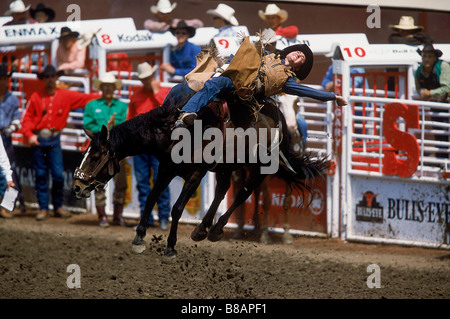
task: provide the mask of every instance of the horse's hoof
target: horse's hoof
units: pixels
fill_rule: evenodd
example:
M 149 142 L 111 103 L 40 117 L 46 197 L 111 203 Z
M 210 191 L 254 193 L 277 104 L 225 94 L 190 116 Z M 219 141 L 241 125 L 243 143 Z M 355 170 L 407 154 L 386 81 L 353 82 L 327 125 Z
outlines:
M 193 231 L 191 234 L 191 239 L 194 241 L 199 241 L 203 240 L 207 237 L 207 233 L 204 227 L 200 225 L 198 225 Z
M 285 233 L 282 238 L 283 242 L 283 244 L 289 245 L 293 243 L 293 236 L 289 233 Z
M 222 239 L 223 235 L 223 231 L 220 231 L 220 234 L 218 231 L 210 230 L 208 233 L 207 237 L 209 241 L 214 242 L 216 242 Z
M 261 234 L 260 241 L 261 244 L 265 244 L 267 245 L 272 244 L 272 240 L 269 235 L 267 231 L 263 231 Z
M 177 255 L 173 255 L 169 256 L 164 255 L 162 258 L 162 263 L 167 264 L 173 264 L 175 263 L 177 259 Z
M 175 262 L 176 260 L 177 255 L 177 251 L 173 249 L 166 249 L 162 258 L 162 262 L 167 264 L 171 264 Z
M 133 253 L 140 254 L 144 252 L 146 248 L 145 244 L 132 244 L 132 248 L 131 249 Z

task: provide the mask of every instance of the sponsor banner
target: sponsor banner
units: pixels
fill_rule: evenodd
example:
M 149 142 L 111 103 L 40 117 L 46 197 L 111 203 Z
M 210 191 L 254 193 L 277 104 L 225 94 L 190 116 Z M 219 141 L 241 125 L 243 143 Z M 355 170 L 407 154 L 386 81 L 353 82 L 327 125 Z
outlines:
M 97 36 L 101 36 L 110 32 L 116 33 L 131 34 L 136 31 L 136 27 L 132 18 L 118 18 L 116 19 L 103 19 L 93 20 L 69 21 L 45 23 L 39 23 L 18 25 L 4 26 L 0 27 L 0 46 L 5 45 L 11 45 L 25 43 L 45 43 L 50 42 L 59 37 L 61 28 L 65 26 L 69 27 L 73 31 L 81 33 L 89 31 L 95 32 L 100 30 L 97 34 Z
M 377 238 L 413 241 L 434 244 L 448 244 L 450 237 L 450 201 L 449 197 L 450 191 L 448 185 L 438 184 L 411 182 L 352 176 L 352 196 L 351 217 L 353 226 L 351 230 L 352 235 L 367 237 L 372 239 Z
M 291 198 L 292 202 L 289 207 L 288 220 L 289 227 L 292 232 L 299 231 L 322 233 L 327 233 L 326 183 L 325 179 L 318 178 L 314 180 L 311 195 L 305 190 L 305 198 L 303 203 L 302 195 L 299 191 L 294 189 Z M 270 181 L 269 194 L 270 207 L 268 210 L 268 223 L 269 231 L 274 231 L 276 227 L 278 230 L 283 229 L 285 222 L 285 217 L 284 202 L 286 185 L 284 181 L 274 175 Z M 255 198 L 253 193 L 243 205 L 244 221 L 244 225 L 254 227 L 254 223 L 253 215 L 255 208 Z M 263 222 L 263 209 L 262 207 L 264 199 L 261 192 L 258 199 L 258 212 L 261 226 Z M 235 186 L 232 182 L 232 186 L 228 193 L 228 207 L 233 203 L 233 190 Z M 229 223 L 237 224 L 238 217 L 237 209 L 230 218 Z

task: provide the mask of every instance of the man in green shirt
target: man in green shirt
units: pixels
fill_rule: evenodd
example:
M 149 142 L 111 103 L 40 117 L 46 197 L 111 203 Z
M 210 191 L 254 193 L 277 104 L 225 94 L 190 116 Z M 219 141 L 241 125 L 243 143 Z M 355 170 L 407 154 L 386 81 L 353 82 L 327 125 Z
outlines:
M 102 92 L 102 97 L 91 101 L 86 106 L 83 119 L 84 128 L 94 133 L 99 132 L 104 124 L 109 127 L 122 123 L 126 120 L 128 105 L 114 97 L 114 91 L 121 88 L 122 84 L 120 80 L 117 80 L 111 72 L 107 72 L 99 79 L 94 81 L 94 86 Z M 114 216 L 112 224 L 117 225 L 128 226 L 122 216 L 123 209 L 127 187 L 125 164 L 125 160 L 120 161 L 120 172 L 114 176 L 113 180 L 115 185 L 113 195 Z M 105 210 L 106 197 L 104 189 L 99 190 L 95 190 L 95 199 L 97 212 L 99 219 L 99 223 L 101 227 L 109 227 Z

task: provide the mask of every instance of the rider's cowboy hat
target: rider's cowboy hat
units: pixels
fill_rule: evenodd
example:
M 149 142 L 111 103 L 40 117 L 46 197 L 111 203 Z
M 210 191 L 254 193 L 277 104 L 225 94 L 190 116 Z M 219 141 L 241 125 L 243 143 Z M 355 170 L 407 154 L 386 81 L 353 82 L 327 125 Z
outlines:
M 265 11 L 259 10 L 258 13 L 261 19 L 266 20 L 266 16 L 269 15 L 276 15 L 280 16 L 281 20 L 281 24 L 282 23 L 286 21 L 288 17 L 288 13 L 286 10 L 282 9 L 281 9 L 275 4 L 268 4 L 266 7 Z
M 159 12 L 164 14 L 171 13 L 175 8 L 177 4 L 178 3 L 175 3 L 171 4 L 169 0 L 159 0 L 156 6 L 152 6 L 151 5 L 150 10 L 153 14 L 157 14 Z
M 60 33 L 59 40 L 70 37 L 75 37 L 76 39 L 79 35 L 79 32 L 73 31 L 69 28 L 67 27 L 62 27 Z
M 142 63 L 137 66 L 138 77 L 139 79 L 143 79 L 149 77 L 155 73 L 158 68 L 158 65 L 151 66 L 149 63 L 145 62 Z
M 435 49 L 431 43 L 426 43 L 421 51 L 419 47 L 419 49 L 417 49 L 418 54 L 421 55 L 422 55 L 423 52 L 433 52 L 436 56 L 438 58 L 442 56 L 443 52 L 441 50 L 437 49 Z
M 189 38 L 193 38 L 191 37 L 195 36 L 196 30 L 194 27 L 187 25 L 185 21 L 184 20 L 180 20 L 176 26 L 177 27 L 170 27 L 170 29 L 169 29 L 172 34 L 175 35 L 175 31 L 178 29 L 186 29 L 189 35 Z
M 44 68 L 44 70 L 43 71 L 37 74 L 38 79 L 42 80 L 43 79 L 47 76 L 49 76 L 53 75 L 57 77 L 58 77 L 64 74 L 64 71 L 62 70 L 57 71 L 55 67 L 53 65 L 49 64 Z
M 239 24 L 237 19 L 234 17 L 235 11 L 234 9 L 229 6 L 225 4 L 220 3 L 217 7 L 216 9 L 210 9 L 209 11 L 208 9 L 206 13 L 223 19 L 230 23 L 232 25 L 236 26 Z
M 93 81 L 94 87 L 98 89 L 100 89 L 100 86 L 103 84 L 114 84 L 116 88 L 116 89 L 120 89 L 122 86 L 122 82 L 121 80 L 117 80 L 113 73 L 111 72 L 105 72 L 100 78 Z
M 409 16 L 402 16 L 399 21 L 399 24 L 395 25 L 390 25 L 389 27 L 392 29 L 396 30 L 419 31 L 423 29 L 425 27 L 421 26 L 417 26 L 414 24 L 414 20 L 413 17 Z
M 297 44 L 287 47 L 280 52 L 281 59 L 285 59 L 288 54 L 295 51 L 300 51 L 304 53 L 305 57 L 306 58 L 304 63 L 300 68 L 300 69 L 294 71 L 300 80 L 304 80 L 309 74 L 312 68 L 314 60 L 313 52 L 311 50 L 308 45 L 304 44 Z
M 30 9 L 31 5 L 25 6 L 25 4 L 20 0 L 16 0 L 12 2 L 11 2 L 9 6 L 9 10 L 5 12 L 5 16 L 9 16 L 16 13 L 22 13 L 27 11 Z
M 36 9 L 31 8 L 30 11 L 30 16 L 34 19 L 35 19 L 36 13 L 41 11 L 45 13 L 48 17 L 47 23 L 48 22 L 52 21 L 55 17 L 55 11 L 41 3 L 39 3 L 36 7 Z

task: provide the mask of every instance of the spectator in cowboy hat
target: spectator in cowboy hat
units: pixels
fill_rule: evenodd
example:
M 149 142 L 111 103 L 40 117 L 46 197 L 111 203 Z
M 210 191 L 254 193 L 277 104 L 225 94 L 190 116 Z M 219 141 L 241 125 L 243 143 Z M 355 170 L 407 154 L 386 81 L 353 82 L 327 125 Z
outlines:
M 284 23 L 288 18 L 288 13 L 285 9 L 281 9 L 275 4 L 267 4 L 265 11 L 259 10 L 258 13 L 259 17 L 266 22 L 267 26 L 274 30 L 276 34 L 286 38 L 295 38 L 298 34 L 298 29 L 296 26 L 292 26 L 282 27 L 282 23 Z
M 448 94 L 450 94 L 450 65 L 446 62 L 440 59 L 439 59 L 443 54 L 441 50 L 435 49 L 431 43 L 428 43 L 423 46 L 423 49 L 417 49 L 418 54 L 422 56 L 422 61 L 415 73 L 416 89 L 422 100 L 442 101 L 446 101 Z
M 100 78 L 94 81 L 94 86 L 102 92 L 102 97 L 92 101 L 87 104 L 84 112 L 83 123 L 85 129 L 95 133 L 100 132 L 103 126 L 111 127 L 124 122 L 126 118 L 128 105 L 118 99 L 114 98 L 114 92 L 122 87 L 122 82 L 116 78 L 112 72 L 108 72 L 103 74 Z M 114 184 L 113 199 L 113 225 L 129 226 L 122 216 L 125 198 L 127 187 L 126 162 L 126 158 L 119 163 L 120 169 L 119 173 L 113 177 Z M 99 220 L 100 227 L 109 227 L 107 220 L 105 211 L 106 197 L 104 188 L 95 190 L 95 203 Z
M 443 53 L 440 49 L 435 49 L 431 43 L 428 43 L 424 45 L 423 49 L 417 49 L 418 54 L 422 56 L 422 61 L 415 73 L 416 90 L 420 95 L 420 99 L 424 100 L 442 102 L 447 102 L 450 95 L 450 65 L 446 62 L 439 59 Z M 446 147 L 439 147 L 442 151 L 436 152 L 436 157 L 441 158 L 450 158 Z M 434 122 L 449 123 L 449 117 L 441 117 L 432 115 L 430 119 Z M 434 139 L 439 141 L 448 142 L 448 135 L 442 134 L 436 134 Z M 432 107 L 431 110 L 432 114 L 444 112 L 444 110 Z M 438 131 L 443 130 L 443 127 L 432 126 L 433 130 Z
M 29 24 L 37 22 L 29 17 L 29 10 L 31 6 L 32 5 L 25 6 L 24 2 L 20 0 L 16 0 L 12 2 L 11 1 L 9 8 L 9 10 L 5 12 L 5 16 L 12 16 L 12 20 L 4 24 L 4 26 L 10 25 Z
M 28 100 L 22 119 L 22 127 L 20 131 L 23 133 L 25 141 L 31 146 L 32 156 L 32 164 L 35 174 L 35 188 L 40 211 L 35 218 L 40 221 L 50 217 L 49 208 L 50 203 L 48 177 L 50 171 L 52 179 L 51 199 L 55 217 L 61 217 L 66 218 L 72 215 L 62 208 L 64 197 L 64 187 L 63 158 L 61 146 L 61 132 L 66 125 L 69 114 L 74 109 L 83 107 L 91 100 L 97 98 L 99 94 L 86 94 L 72 90 L 57 87 L 57 78 L 65 72 L 56 70 L 53 65 L 49 64 L 37 75 L 38 79 L 44 82 L 45 87 L 32 93 Z
M 56 54 L 56 61 L 58 70 L 64 70 L 67 74 L 82 73 L 85 67 L 86 51 L 86 47 L 81 47 L 78 40 L 79 32 L 73 31 L 67 27 L 62 27 L 60 32 L 59 43 Z
M 434 38 L 430 35 L 422 32 L 424 28 L 423 26 L 416 26 L 414 22 L 414 18 L 410 16 L 402 16 L 399 21 L 398 25 L 389 25 L 390 29 L 394 31 L 389 37 L 388 41 L 392 44 L 399 44 L 418 45 L 426 43 L 432 43 Z
M 39 3 L 36 7 L 36 9 L 31 8 L 30 11 L 30 15 L 36 22 L 41 23 L 50 22 L 54 20 L 55 16 L 55 11 L 41 3 Z
M 201 49 L 200 47 L 188 41 L 188 39 L 194 37 L 196 31 L 195 28 L 187 25 L 184 20 L 181 20 L 176 27 L 171 27 L 170 30 L 177 40 L 177 44 L 171 48 L 169 62 L 161 65 L 162 70 L 169 73 L 172 76 L 171 81 L 176 82 L 180 82 L 184 81 L 184 76 L 196 67 L 196 56 L 200 53 Z
M 152 66 L 146 62 L 137 65 L 138 77 L 143 85 L 132 97 L 128 109 L 127 120 L 133 118 L 138 115 L 147 112 L 160 106 L 163 102 L 170 89 L 166 87 L 161 87 L 160 82 L 155 79 L 155 73 L 158 69 L 158 65 Z M 154 182 L 158 173 L 159 163 L 154 155 L 144 154 L 133 156 L 134 170 L 138 192 L 138 196 L 140 207 L 141 216 L 143 215 L 146 201 L 151 190 L 150 183 L 151 175 Z M 161 194 L 157 200 L 158 210 L 158 215 L 159 227 L 163 230 L 167 230 L 170 213 L 170 189 L 168 186 Z M 151 213 L 147 227 L 154 227 L 153 215 Z
M 219 33 L 214 36 L 217 37 L 237 37 L 237 32 L 231 27 L 240 25 L 238 21 L 234 16 L 235 10 L 231 7 L 225 4 L 221 3 L 214 9 L 210 9 L 205 13 L 212 15 L 215 28 L 219 29 Z
M 150 10 L 157 18 L 157 20 L 150 19 L 144 20 L 144 28 L 153 32 L 164 32 L 169 31 L 170 27 L 175 27 L 182 19 L 174 18 L 172 16 L 173 12 L 177 5 L 177 3 L 171 4 L 169 0 L 159 0 L 156 6 L 154 5 L 150 6 Z M 185 22 L 188 25 L 192 27 L 197 28 L 203 27 L 203 22 L 198 19 L 186 19 Z

